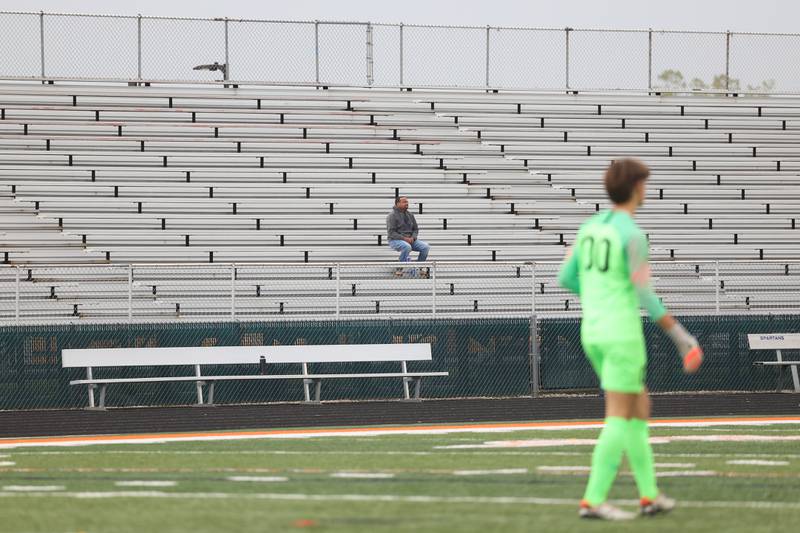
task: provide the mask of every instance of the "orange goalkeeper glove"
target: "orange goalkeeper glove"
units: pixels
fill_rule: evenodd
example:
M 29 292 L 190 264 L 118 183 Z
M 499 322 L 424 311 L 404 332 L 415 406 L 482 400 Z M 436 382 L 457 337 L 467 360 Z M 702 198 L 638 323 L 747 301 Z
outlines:
M 673 342 L 682 358 L 684 371 L 687 373 L 695 373 L 700 367 L 703 360 L 703 352 L 698 343 L 697 339 L 688 332 L 681 324 L 676 321 L 673 327 L 666 331 L 666 332 Z

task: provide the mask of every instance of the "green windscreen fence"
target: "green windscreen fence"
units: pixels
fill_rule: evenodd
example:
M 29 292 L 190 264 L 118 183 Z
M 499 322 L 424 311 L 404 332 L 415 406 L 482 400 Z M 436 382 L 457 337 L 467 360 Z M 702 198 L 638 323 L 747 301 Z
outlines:
M 0 328 L 0 409 L 69 408 L 87 406 L 87 387 L 69 385 L 69 381 L 86 377 L 84 368 L 61 369 L 61 350 L 72 348 L 158 347 L 321 344 L 431 343 L 433 355 L 432 361 L 410 361 L 408 371 L 448 371 L 450 376 L 425 378 L 422 383 L 422 396 L 430 398 L 447 398 L 473 396 L 517 396 L 529 394 L 531 377 L 529 335 L 531 322 L 526 319 L 498 320 L 373 320 L 318 322 L 252 322 L 160 324 L 42 326 Z M 108 386 L 107 405 L 116 406 L 192 404 L 197 400 L 194 382 L 175 383 L 119 384 Z M 302 380 L 249 380 L 217 383 L 214 403 L 248 403 L 303 400 Z M 402 382 L 400 378 L 326 379 L 322 386 L 322 399 L 389 399 L 402 397 Z M 194 368 L 185 367 L 164 367 L 94 368 L 94 378 L 144 377 L 193 375 Z M 375 373 L 400 371 L 400 362 L 330 363 L 309 365 L 309 371 L 315 373 Z M 258 365 L 204 365 L 203 374 L 258 374 Z M 299 374 L 300 364 L 268 365 L 269 374 Z
M 781 385 L 781 369 L 753 365 L 755 361 L 775 360 L 775 352 L 749 350 L 747 334 L 760 333 L 784 333 L 800 331 L 800 316 L 791 315 L 743 316 L 699 316 L 679 317 L 688 330 L 697 337 L 704 351 L 705 357 L 701 371 L 694 375 L 683 374 L 681 362 L 670 339 L 653 322 L 645 321 L 645 333 L 648 353 L 647 384 L 651 391 L 659 392 L 684 391 L 761 391 L 774 390 Z M 576 318 L 539 320 L 541 386 L 543 390 L 554 391 L 597 389 L 598 381 L 583 353 L 580 343 L 580 320 Z M 784 352 L 785 358 L 797 360 L 797 352 Z
M 80 408 L 87 405 L 87 387 L 69 385 L 70 380 L 85 378 L 85 368 L 62 369 L 61 350 L 71 348 L 162 347 L 396 343 L 431 343 L 433 361 L 409 362 L 409 371 L 448 371 L 450 376 L 423 379 L 422 397 L 426 398 L 493 397 L 528 396 L 536 389 L 542 392 L 597 390 L 596 379 L 581 350 L 578 318 L 522 319 L 486 319 L 379 320 L 130 324 L 21 326 L 0 328 L 0 409 Z M 798 332 L 800 316 L 699 316 L 682 318 L 687 328 L 699 337 L 707 357 L 700 374 L 684 376 L 672 343 L 652 323 L 646 322 L 649 359 L 647 382 L 652 391 L 766 391 L 780 387 L 778 369 L 754 366 L 753 361 L 774 359 L 774 353 L 750 351 L 747 342 L 747 333 Z M 197 401 L 193 382 L 118 384 L 108 387 L 107 406 L 186 405 Z M 303 400 L 301 380 L 254 380 L 218 382 L 214 401 L 225 404 Z M 322 400 L 394 399 L 403 396 L 400 378 L 324 380 L 322 388 Z M 163 367 L 94 368 L 94 378 L 192 376 L 191 366 Z M 371 373 L 400 371 L 399 362 L 329 363 L 309 365 L 311 373 Z M 259 374 L 258 365 L 205 365 L 203 374 Z M 298 374 L 300 365 L 269 365 L 269 374 Z M 797 358 L 798 354 L 786 353 L 785 358 Z

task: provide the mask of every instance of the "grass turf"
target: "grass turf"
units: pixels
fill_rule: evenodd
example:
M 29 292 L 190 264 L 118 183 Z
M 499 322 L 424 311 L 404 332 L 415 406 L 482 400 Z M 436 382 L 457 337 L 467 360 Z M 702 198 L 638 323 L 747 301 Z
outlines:
M 590 445 L 484 449 L 439 447 L 504 440 L 594 438 L 599 430 L 542 431 L 528 430 L 505 433 L 455 433 L 443 435 L 406 435 L 107 445 L 67 448 L 25 448 L 0 451 L 0 467 L 0 532 L 127 532 L 294 531 L 475 531 L 665 531 L 752 532 L 789 530 L 800 521 L 800 441 L 747 442 L 677 441 L 654 445 L 659 471 L 712 471 L 714 475 L 660 478 L 660 489 L 685 503 L 670 515 L 620 524 L 578 521 L 575 506 L 582 493 L 587 474 L 581 471 L 557 472 L 536 469 L 542 466 L 589 466 Z M 652 436 L 750 435 L 771 436 L 797 436 L 800 426 L 779 425 L 762 427 L 654 428 Z M 610 496 L 632 509 L 637 490 L 625 466 Z M 393 474 L 391 478 L 359 479 L 331 477 L 337 472 Z M 120 481 L 171 481 L 175 486 L 118 486 Z M 13 487 L 63 486 L 55 491 L 13 492 Z M 513 473 L 457 475 L 460 470 L 507 470 Z M 232 477 L 288 478 L 284 481 L 230 481 Z M 788 464 L 729 464 L 730 460 L 756 460 Z

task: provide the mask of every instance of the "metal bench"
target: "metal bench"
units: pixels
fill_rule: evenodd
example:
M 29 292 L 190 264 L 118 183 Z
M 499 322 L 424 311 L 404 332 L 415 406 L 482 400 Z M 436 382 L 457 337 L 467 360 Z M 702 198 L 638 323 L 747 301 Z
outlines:
M 782 391 L 783 372 L 783 368 L 790 367 L 795 392 L 800 392 L 800 378 L 798 375 L 798 365 L 800 365 L 800 360 L 786 361 L 783 359 L 782 350 L 800 350 L 800 333 L 774 333 L 770 334 L 748 334 L 748 341 L 750 349 L 755 350 L 776 350 L 776 361 L 758 361 L 754 362 L 755 365 L 774 366 L 778 368 L 778 373 L 777 390 Z
M 163 348 L 66 349 L 62 351 L 62 368 L 86 367 L 86 379 L 70 381 L 70 385 L 82 385 L 87 387 L 89 408 L 105 408 L 107 387 L 112 384 L 136 383 L 189 382 L 196 385 L 197 405 L 213 405 L 215 383 L 221 381 L 271 380 L 303 380 L 305 402 L 320 402 L 321 384 L 324 379 L 402 378 L 403 398 L 419 400 L 422 377 L 448 376 L 449 372 L 408 372 L 407 361 L 431 361 L 431 344 L 414 344 L 364 344 L 342 345 L 264 346 L 174 347 Z M 93 369 L 100 367 L 142 367 L 193 366 L 195 376 L 168 376 L 158 377 L 101 379 L 93 377 Z M 309 371 L 309 364 L 395 361 L 401 363 L 401 371 L 388 373 L 313 373 Z M 234 375 L 203 375 L 200 368 L 204 365 L 260 365 L 262 373 Z M 269 365 L 278 363 L 301 364 L 301 373 L 281 375 L 264 373 Z M 100 388 L 98 402 L 96 406 L 94 390 Z M 205 403 L 203 389 L 208 386 Z

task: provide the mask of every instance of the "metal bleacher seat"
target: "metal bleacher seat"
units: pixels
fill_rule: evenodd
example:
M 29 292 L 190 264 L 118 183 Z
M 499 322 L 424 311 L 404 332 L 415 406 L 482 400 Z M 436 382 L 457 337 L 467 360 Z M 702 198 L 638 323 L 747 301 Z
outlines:
M 229 313 L 231 276 L 214 264 L 236 263 L 238 273 L 233 285 L 242 316 L 326 314 L 335 308 L 346 314 L 383 313 L 414 314 L 435 283 L 438 307 L 450 314 L 524 312 L 534 289 L 524 276 L 441 268 L 437 280 L 393 279 L 385 266 L 351 282 L 347 296 L 336 302 L 328 265 L 344 261 L 375 263 L 397 259 L 386 245 L 384 219 L 396 195 L 407 195 L 437 261 L 520 262 L 559 261 L 582 219 L 609 205 L 599 176 L 611 159 L 638 156 L 653 168 L 648 202 L 638 218 L 651 240 L 653 258 L 676 262 L 657 271 L 655 282 L 665 301 L 689 312 L 767 309 L 770 302 L 791 306 L 784 289 L 795 273 L 787 264 L 800 258 L 796 245 L 800 159 L 800 99 L 629 94 L 565 94 L 518 91 L 498 92 L 419 89 L 409 92 L 376 89 L 287 87 L 122 87 L 100 83 L 44 85 L 0 82 L 0 259 L 0 321 L 15 316 L 13 294 L 17 276 L 22 275 L 19 300 L 25 317 L 112 320 L 131 316 L 157 318 L 214 318 Z M 537 308 L 559 313 L 577 309 L 577 300 L 556 286 L 554 266 L 545 268 L 536 279 Z M 268 264 L 303 264 L 303 283 L 278 277 Z M 741 271 L 726 269 L 727 261 L 748 261 Z M 167 265 L 195 263 L 192 275 Z M 712 275 L 703 261 L 722 261 Z M 69 264 L 96 264 L 71 272 Z

